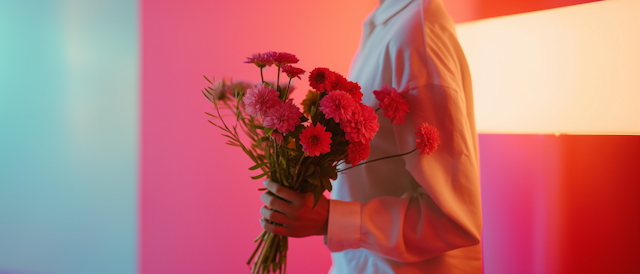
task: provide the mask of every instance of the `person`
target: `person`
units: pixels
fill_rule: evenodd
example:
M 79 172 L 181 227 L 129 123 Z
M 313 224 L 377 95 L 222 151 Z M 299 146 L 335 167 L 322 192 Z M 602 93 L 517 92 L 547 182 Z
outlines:
M 295 192 L 270 181 L 265 181 L 266 187 L 276 195 L 265 193 L 261 199 L 273 210 L 263 206 L 261 213 L 267 219 L 285 226 L 276 226 L 262 220 L 263 229 L 278 234 L 294 237 L 326 235 L 326 243 L 332 253 L 333 265 L 329 273 L 482 273 L 481 220 L 478 151 L 470 73 L 464 54 L 457 40 L 453 21 L 447 13 L 441 0 L 381 0 L 380 4 L 364 22 L 361 44 L 352 62 L 349 79 L 360 84 L 364 94 L 362 102 L 376 109 L 378 104 L 372 92 L 387 85 L 399 90 L 410 106 L 405 125 L 392 125 L 387 118 L 379 118 L 380 130 L 371 142 L 370 160 L 411 151 L 416 146 L 414 132 L 421 123 L 426 122 L 439 130 L 441 143 L 434 154 L 422 156 L 417 153 L 376 162 L 348 170 L 335 181 L 331 200 L 321 199 L 317 207 L 312 208 L 313 200 L 310 195 Z

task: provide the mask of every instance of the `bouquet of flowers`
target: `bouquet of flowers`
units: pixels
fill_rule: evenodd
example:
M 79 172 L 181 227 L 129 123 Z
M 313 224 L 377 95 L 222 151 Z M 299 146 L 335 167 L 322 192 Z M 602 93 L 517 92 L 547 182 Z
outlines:
M 302 103 L 302 110 L 290 99 L 292 78 L 300 78 L 305 71 L 291 65 L 299 62 L 295 55 L 283 52 L 254 53 L 245 63 L 255 64 L 260 70 L 262 81 L 257 86 L 244 82 L 235 82 L 224 79 L 218 82 L 205 78 L 210 84 L 202 92 L 215 108 L 215 114 L 204 112 L 218 121 L 208 121 L 223 131 L 222 135 L 228 139 L 227 144 L 241 149 L 255 164 L 248 169 L 261 172 L 252 179 L 266 178 L 299 192 L 314 193 L 314 208 L 325 190 L 332 191 L 331 181 L 337 179 L 338 174 L 351 168 L 375 161 L 402 156 L 420 150 L 421 155 L 432 153 L 440 143 L 437 129 L 425 123 L 421 125 L 416 133 L 418 146 L 409 152 L 364 162 L 369 155 L 370 143 L 379 128 L 377 111 L 383 109 L 385 117 L 390 118 L 394 124 L 406 124 L 404 119 L 409 109 L 409 105 L 394 88 L 384 87 L 374 93 L 381 107 L 376 110 L 362 103 L 361 87 L 356 83 L 349 81 L 341 75 L 326 68 L 315 68 L 309 76 L 310 89 Z M 272 273 L 286 271 L 288 238 L 263 231 L 255 241 L 259 244 L 247 262 L 253 273 Z M 273 65 L 277 68 L 277 80 L 274 84 L 264 81 L 263 70 Z M 224 120 L 220 109 L 225 109 L 233 114 L 235 122 L 231 125 Z M 287 85 L 280 85 L 281 72 L 290 79 Z M 352 165 L 343 169 L 338 168 L 343 163 Z M 241 137 L 238 128 L 248 139 Z

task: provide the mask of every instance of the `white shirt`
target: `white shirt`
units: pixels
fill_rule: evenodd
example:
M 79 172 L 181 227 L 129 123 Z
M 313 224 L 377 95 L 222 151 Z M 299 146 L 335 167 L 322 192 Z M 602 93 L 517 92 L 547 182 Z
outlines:
M 406 152 L 416 148 L 415 133 L 419 124 L 425 121 L 439 130 L 441 143 L 434 154 L 421 156 L 418 151 L 406 156 L 377 162 L 349 170 L 335 181 L 330 206 L 327 246 L 332 253 L 333 265 L 329 273 L 482 273 L 481 218 L 477 137 L 475 127 L 472 90 L 469 71 L 464 54 L 457 40 L 453 21 L 446 12 L 441 0 L 386 0 L 365 20 L 361 45 L 352 63 L 349 79 L 360 84 L 364 93 L 363 102 L 375 109 L 379 106 L 372 91 L 378 90 L 386 84 L 397 89 L 411 106 L 404 125 L 394 125 L 378 111 L 380 130 L 371 142 L 371 153 L 368 160 Z

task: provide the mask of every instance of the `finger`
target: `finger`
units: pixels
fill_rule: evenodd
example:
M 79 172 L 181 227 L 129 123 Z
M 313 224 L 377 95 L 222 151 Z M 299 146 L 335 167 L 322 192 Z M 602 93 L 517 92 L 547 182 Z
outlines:
M 266 180 L 265 187 L 270 191 L 276 195 L 286 200 L 296 204 L 300 204 L 303 200 L 301 194 L 295 191 L 277 183 L 270 180 Z
M 281 199 L 277 197 L 273 194 L 268 192 L 266 192 L 261 195 L 261 200 L 271 209 L 276 210 L 283 213 L 287 215 L 292 214 L 294 210 L 292 204 Z
M 283 225 L 289 225 L 293 222 L 287 216 L 279 212 L 272 210 L 269 209 L 265 206 L 263 206 L 260 211 L 261 215 L 265 218 L 271 222 L 277 223 Z
M 288 236 L 289 235 L 289 231 L 287 227 L 283 226 L 278 226 L 270 223 L 260 218 L 260 222 L 264 230 L 265 230 L 271 233 L 284 236 Z

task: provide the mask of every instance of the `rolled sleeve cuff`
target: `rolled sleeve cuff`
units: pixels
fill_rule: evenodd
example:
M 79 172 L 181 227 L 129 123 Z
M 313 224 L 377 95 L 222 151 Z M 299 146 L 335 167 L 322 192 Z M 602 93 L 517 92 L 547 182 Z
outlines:
M 361 204 L 357 202 L 348 201 L 330 200 L 330 208 L 328 226 L 328 236 L 327 243 L 328 249 L 332 252 L 338 252 L 349 249 L 356 249 L 360 248 L 361 214 Z

